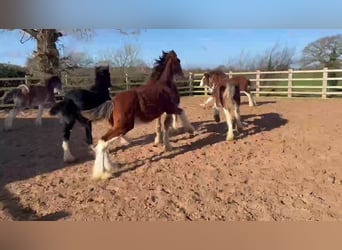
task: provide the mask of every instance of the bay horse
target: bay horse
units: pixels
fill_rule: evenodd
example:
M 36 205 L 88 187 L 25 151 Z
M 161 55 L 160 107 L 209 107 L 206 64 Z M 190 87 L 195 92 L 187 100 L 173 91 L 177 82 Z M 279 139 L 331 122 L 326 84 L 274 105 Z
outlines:
M 239 85 L 240 91 L 240 93 L 244 93 L 248 98 L 249 106 L 251 107 L 256 106 L 256 102 L 254 98 L 252 93 L 250 91 L 251 82 L 247 77 L 241 76 L 235 76 L 231 78 L 230 78 L 232 83 L 235 84 Z M 211 96 L 203 103 L 199 105 L 203 107 L 204 107 L 212 101 L 213 101 L 214 98 Z M 208 90 L 209 94 L 212 94 L 212 87 L 208 86 L 209 88 Z M 202 84 L 204 84 L 201 80 L 200 86 L 203 87 L 204 85 Z
M 227 142 L 228 141 L 234 140 L 233 124 L 235 120 L 235 128 L 239 133 L 243 128 L 240 118 L 240 105 L 241 103 L 240 88 L 239 84 L 233 78 L 229 78 L 222 70 L 213 70 L 204 74 L 201 80 L 201 84 L 209 86 L 212 88 L 212 95 L 214 102 L 214 118 L 216 122 L 220 122 L 219 115 L 219 109 L 223 109 L 225 115 L 228 131 L 226 138 Z
M 180 97 L 174 79 L 175 76 L 184 76 L 180 61 L 175 51 L 164 52 L 155 63 L 154 69 L 156 77 L 152 77 L 147 83 L 138 87 L 118 93 L 112 100 L 106 102 L 96 109 L 95 113 L 102 117 L 107 117 L 111 127 L 99 140 L 95 149 L 95 158 L 92 175 L 92 179 L 106 179 L 110 177 L 115 166 L 109 159 L 108 152 L 108 146 L 113 142 L 133 129 L 138 124 L 145 124 L 157 119 L 157 136 L 155 141 L 162 137 L 165 151 L 170 151 L 172 147 L 169 141 L 169 130 L 172 124 L 172 115 L 177 115 L 180 119 L 186 131 L 192 135 L 194 132 L 194 128 L 189 122 L 184 110 L 178 107 Z M 161 116 L 166 113 L 162 129 L 161 122 Z
M 91 149 L 93 143 L 92 130 L 92 121 L 99 120 L 99 118 L 88 114 L 87 110 L 92 110 L 108 100 L 111 100 L 109 89 L 112 85 L 110 76 L 109 65 L 105 66 L 95 66 L 95 84 L 88 89 L 79 88 L 71 90 L 65 94 L 64 99 L 53 106 L 49 111 L 50 115 L 60 114 L 63 118 L 64 124 L 64 132 L 62 145 L 64 162 L 72 162 L 77 159 L 70 153 L 69 142 L 72 128 L 77 120 L 85 129 L 86 142 Z
M 45 80 L 45 85 L 40 83 L 36 85 L 31 85 L 21 84 L 14 89 L 6 93 L 3 99 L 3 104 L 8 104 L 14 101 L 14 108 L 10 110 L 8 115 L 5 120 L 4 126 L 6 131 L 12 129 L 14 119 L 15 119 L 19 112 L 26 108 L 32 108 L 38 105 L 38 110 L 37 117 L 35 121 L 36 125 L 42 125 L 42 117 L 44 109 L 47 105 L 52 105 L 56 103 L 54 91 L 56 90 L 57 94 L 62 94 L 63 90 L 61 79 L 57 76 L 52 76 Z

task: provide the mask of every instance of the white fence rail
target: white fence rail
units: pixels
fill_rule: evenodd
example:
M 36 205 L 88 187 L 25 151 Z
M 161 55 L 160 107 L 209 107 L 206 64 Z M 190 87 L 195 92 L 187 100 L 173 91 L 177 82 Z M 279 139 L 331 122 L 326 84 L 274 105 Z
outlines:
M 324 99 L 330 97 L 342 97 L 342 69 L 332 69 L 324 68 L 320 70 L 294 70 L 290 69 L 285 71 L 265 71 L 243 72 L 225 72 L 230 77 L 237 75 L 244 75 L 250 79 L 253 83 L 252 92 L 258 97 L 263 95 L 272 96 L 296 97 L 297 96 L 309 96 L 320 97 Z M 190 72 L 186 80 L 179 82 L 179 91 L 181 95 L 207 95 L 209 90 L 205 87 L 200 87 L 199 83 L 203 74 Z M 7 78 L 0 78 L 0 94 L 14 88 L 11 83 L 15 81 L 16 86 L 22 83 L 29 84 L 33 84 L 39 79 L 26 76 L 25 77 Z M 126 74 L 121 83 L 115 83 L 111 93 L 114 95 L 119 92 L 137 86 L 144 84 L 144 81 L 130 82 L 132 77 Z M 89 83 L 93 82 L 90 76 L 79 76 L 75 77 L 64 75 L 62 79 L 65 89 L 80 87 L 80 85 L 71 83 L 85 81 Z M 0 104 L 0 107 L 12 106 Z M 117 76 L 111 76 L 114 78 Z

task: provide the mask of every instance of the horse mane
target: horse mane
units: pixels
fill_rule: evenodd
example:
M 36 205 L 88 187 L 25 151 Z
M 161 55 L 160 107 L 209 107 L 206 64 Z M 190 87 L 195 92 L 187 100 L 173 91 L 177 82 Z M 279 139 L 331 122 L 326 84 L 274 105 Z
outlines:
M 219 69 L 215 69 L 207 73 L 210 75 L 226 76 L 227 76 L 224 72 L 223 70 Z
M 160 75 L 163 71 L 166 65 L 167 59 L 168 54 L 175 51 L 172 50 L 168 52 L 162 51 L 163 54 L 158 58 L 160 59 L 156 59 L 154 64 L 153 67 L 152 72 L 150 78 L 151 79 L 158 79 Z

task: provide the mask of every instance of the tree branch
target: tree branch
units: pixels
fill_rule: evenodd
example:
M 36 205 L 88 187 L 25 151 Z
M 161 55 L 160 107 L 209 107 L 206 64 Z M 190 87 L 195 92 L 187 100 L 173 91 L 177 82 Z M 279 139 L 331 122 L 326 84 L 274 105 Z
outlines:
M 22 30 L 30 35 L 35 38 L 37 38 L 38 31 L 35 29 L 22 29 Z

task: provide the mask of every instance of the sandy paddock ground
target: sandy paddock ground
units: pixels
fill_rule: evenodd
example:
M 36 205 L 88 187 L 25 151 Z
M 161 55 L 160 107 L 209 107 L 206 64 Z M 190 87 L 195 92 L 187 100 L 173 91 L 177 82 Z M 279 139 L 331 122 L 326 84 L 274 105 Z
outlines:
M 342 100 L 257 99 L 259 106 L 249 107 L 245 98 L 241 110 L 242 118 L 246 125 L 244 132 L 233 142 L 225 142 L 226 125 L 221 112 L 221 123 L 214 123 L 212 109 L 204 109 L 198 106 L 206 97 L 183 97 L 181 103 L 196 129 L 194 137 L 180 132 L 171 138 L 171 142 L 175 150 L 163 154 L 162 148 L 153 146 L 154 123 L 139 126 L 127 134 L 134 142 L 129 146 L 122 146 L 118 143 L 112 144 L 110 157 L 119 163 L 120 168 L 113 179 L 95 182 L 90 178 L 94 158 L 88 151 L 85 145 L 85 136 L 83 128 L 77 124 L 72 133 L 70 145 L 73 153 L 79 159 L 76 163 L 67 165 L 63 163 L 61 145 L 63 128 L 56 118 L 45 115 L 42 127 L 35 126 L 33 119 L 35 112 L 19 116 L 14 123 L 14 129 L 9 132 L 3 131 L 4 112 L 0 113 L 0 220 L 13 220 L 133 221 L 196 220 L 256 220 L 261 221 L 342 220 Z M 93 124 L 93 133 L 96 141 L 109 127 L 105 121 Z

